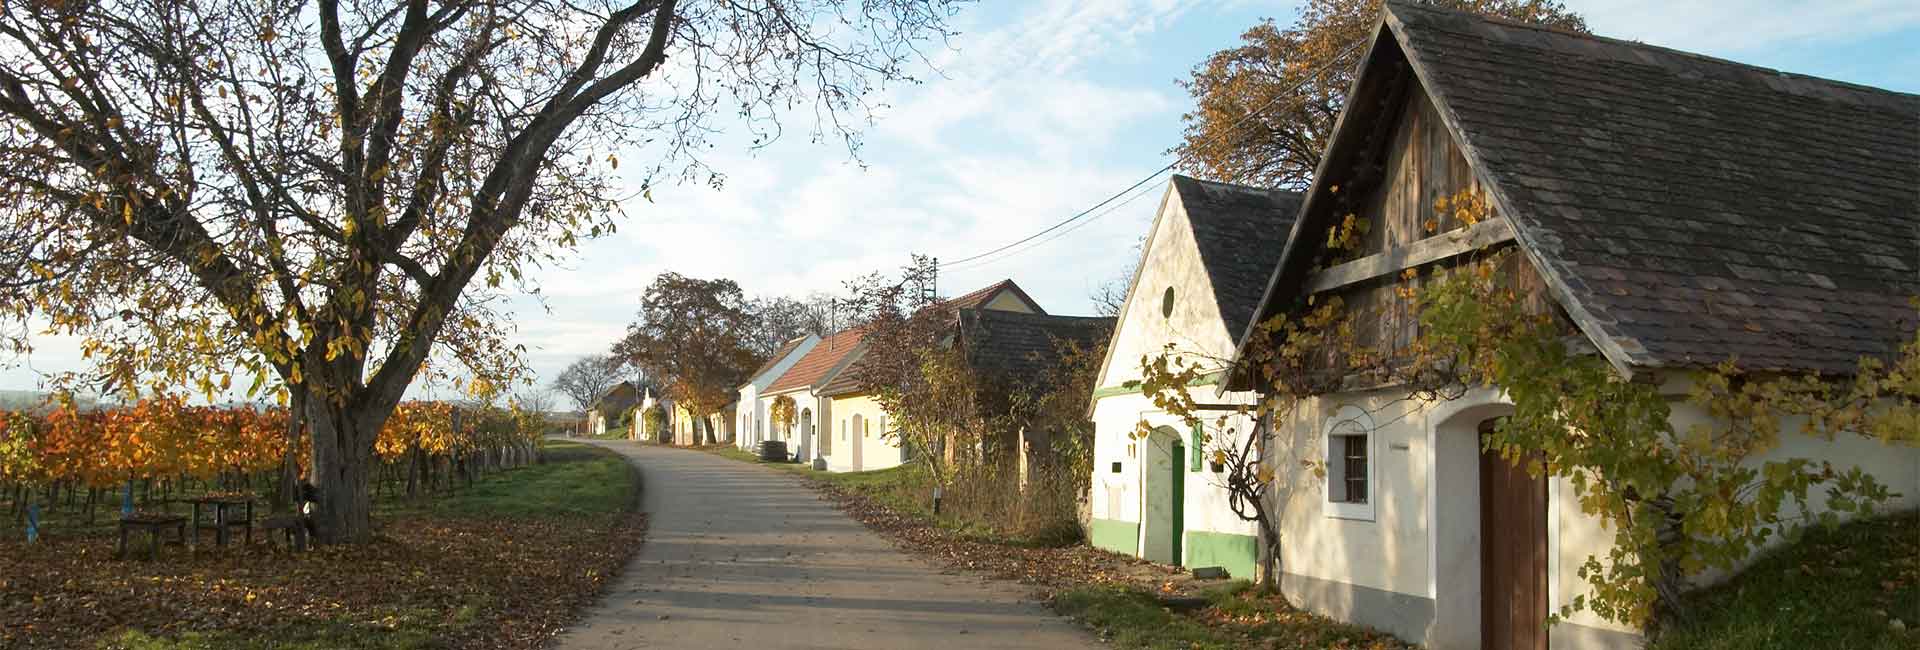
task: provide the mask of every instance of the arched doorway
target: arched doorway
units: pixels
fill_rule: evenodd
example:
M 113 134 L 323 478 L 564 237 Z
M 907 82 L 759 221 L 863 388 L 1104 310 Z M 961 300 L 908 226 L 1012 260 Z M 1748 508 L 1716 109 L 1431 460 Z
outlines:
M 814 442 L 815 422 L 810 408 L 803 408 L 800 413 L 799 432 L 798 444 L 794 450 L 796 461 L 801 462 L 808 462 Z
M 1482 613 L 1483 647 L 1511 648 L 1517 650 L 1545 650 L 1547 646 L 1547 489 L 1545 476 L 1532 476 L 1526 467 L 1533 458 L 1525 457 L 1509 460 L 1496 451 L 1487 451 L 1483 441 L 1480 462 Z M 1475 430 L 1481 440 L 1495 432 L 1500 419 L 1481 420 Z
M 1180 563 L 1184 518 L 1184 464 L 1185 447 L 1177 429 L 1163 425 L 1153 429 L 1144 446 L 1144 456 L 1141 463 L 1142 524 L 1141 529 L 1141 557 L 1151 561 L 1176 565 Z
M 1546 478 L 1529 476 L 1523 462 L 1518 465 L 1484 449 L 1482 441 L 1513 408 L 1508 404 L 1471 405 L 1445 418 L 1433 431 L 1434 481 L 1427 503 L 1433 523 L 1431 553 L 1434 570 L 1435 620 L 1426 638 L 1429 647 L 1494 648 L 1521 650 L 1545 650 L 1547 643 L 1549 557 Z
M 862 461 L 864 442 L 866 431 L 866 423 L 862 415 L 856 414 L 851 417 L 851 428 L 848 441 L 851 453 L 851 467 L 853 471 L 859 471 L 863 468 Z

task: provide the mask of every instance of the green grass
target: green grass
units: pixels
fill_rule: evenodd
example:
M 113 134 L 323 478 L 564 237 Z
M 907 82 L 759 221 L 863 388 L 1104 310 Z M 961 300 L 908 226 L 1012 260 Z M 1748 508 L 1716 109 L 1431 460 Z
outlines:
M 1774 550 L 1732 580 L 1688 597 L 1686 606 L 1695 618 L 1663 635 L 1648 650 L 1810 650 L 1830 648 L 1854 650 L 1920 650 L 1920 556 L 1920 513 L 1907 513 L 1850 523 L 1833 530 L 1811 527 L 1801 540 Z M 1894 631 L 1893 620 L 1898 618 L 1908 630 Z
M 1061 614 L 1075 618 L 1093 629 L 1114 648 L 1162 650 L 1223 650 L 1242 647 L 1241 642 L 1190 617 L 1175 613 L 1162 605 L 1151 595 L 1140 590 L 1114 587 L 1084 587 L 1061 592 L 1052 601 L 1053 608 Z
M 737 448 L 731 444 L 723 444 L 698 447 L 699 450 L 735 460 L 754 463 L 760 463 L 757 455 Z M 793 468 L 797 469 L 801 466 L 792 464 Z M 769 465 L 789 465 L 787 464 L 773 464 Z
M 621 440 L 628 440 L 628 432 L 626 428 L 622 427 L 620 428 L 610 429 L 606 432 L 601 434 L 594 434 L 587 436 L 593 439 L 606 441 Z
M 131 629 L 120 636 L 101 642 L 99 647 L 105 650 L 417 650 L 439 647 L 423 629 L 402 626 L 395 628 L 355 625 L 341 623 L 326 625 L 287 625 L 268 635 L 254 635 L 226 632 L 201 633 L 189 632 L 176 638 L 156 637 Z
M 401 500 L 380 502 L 375 514 L 426 513 L 482 517 L 501 516 L 532 516 L 615 513 L 627 508 L 631 502 L 634 479 L 632 467 L 615 452 L 581 443 L 552 440 L 545 442 L 541 464 L 492 474 L 470 487 L 462 487 L 450 494 L 411 503 Z
M 1009 534 L 998 529 L 989 522 L 967 517 L 950 509 L 935 517 L 931 507 L 932 480 L 925 466 L 916 461 L 890 468 L 856 472 L 834 472 L 814 470 L 804 463 L 762 463 L 755 454 L 736 449 L 729 444 L 695 448 L 706 452 L 745 462 L 749 462 L 821 481 L 874 501 L 899 513 L 929 520 L 936 525 L 977 541 L 996 544 L 1026 547 L 1056 547 L 1078 542 L 1077 528 L 1068 537 L 1052 534 L 1032 538 Z
M 1051 603 L 1056 611 L 1073 617 L 1099 632 L 1113 647 L 1144 650 L 1169 650 L 1245 648 L 1267 646 L 1291 650 L 1400 649 L 1409 647 L 1392 637 L 1363 627 L 1342 623 L 1290 606 L 1281 596 L 1256 592 L 1247 581 L 1236 581 L 1204 592 L 1205 606 L 1189 613 L 1174 612 L 1149 593 L 1138 589 L 1109 586 L 1076 588 L 1058 594 Z

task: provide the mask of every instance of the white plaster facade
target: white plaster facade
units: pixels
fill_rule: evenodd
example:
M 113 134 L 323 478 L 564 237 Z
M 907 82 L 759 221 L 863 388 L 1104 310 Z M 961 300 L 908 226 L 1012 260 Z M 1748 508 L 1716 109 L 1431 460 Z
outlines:
M 809 333 L 781 358 L 777 360 L 763 372 L 751 378 L 738 389 L 739 399 L 737 403 L 734 442 L 741 450 L 754 451 L 762 440 L 773 439 L 768 410 L 772 400 L 761 398 L 760 393 L 791 368 L 821 340 L 818 335 Z
M 1148 398 L 1127 386 L 1142 379 L 1141 362 L 1159 355 L 1171 344 L 1176 357 L 1215 371 L 1233 354 L 1236 335 L 1225 322 L 1181 196 L 1171 183 L 1144 247 L 1143 256 L 1109 344 L 1090 411 L 1095 428 L 1094 463 L 1090 486 L 1091 536 L 1097 546 L 1168 563 L 1195 566 L 1213 565 L 1212 560 L 1193 557 L 1197 532 L 1255 538 L 1258 526 L 1234 513 L 1219 474 L 1212 471 L 1211 450 L 1245 441 L 1253 421 L 1234 415 L 1222 428 L 1209 416 L 1200 435 L 1182 421 L 1157 409 Z M 1136 440 L 1131 436 L 1141 421 L 1181 440 L 1183 457 L 1171 460 L 1181 465 L 1179 532 L 1160 530 L 1174 523 L 1146 516 L 1170 495 L 1169 486 L 1153 486 L 1153 476 L 1165 476 L 1148 460 L 1168 453 L 1166 435 Z M 1191 388 L 1196 401 L 1215 404 L 1252 404 L 1256 397 L 1250 392 L 1219 394 L 1211 384 Z M 1195 447 L 1200 451 L 1199 471 L 1194 471 Z M 1183 539 L 1178 554 L 1173 553 L 1173 539 Z M 1237 574 L 1250 570 L 1243 565 L 1231 569 Z
M 1293 469 L 1277 482 L 1269 500 L 1281 514 L 1281 587 L 1293 601 L 1337 618 L 1377 627 L 1435 650 L 1480 649 L 1481 562 L 1478 424 L 1512 412 L 1504 396 L 1483 388 L 1458 399 L 1431 403 L 1411 402 L 1392 390 L 1335 394 L 1304 401 L 1277 430 L 1293 443 L 1270 450 L 1269 466 Z M 1548 612 L 1554 612 L 1591 590 L 1576 571 L 1590 557 L 1604 557 L 1612 545 L 1612 532 L 1600 520 L 1581 511 L 1574 488 L 1566 478 L 1547 481 Z M 1351 517 L 1328 507 L 1328 481 L 1302 467 L 1301 460 L 1325 461 L 1324 430 L 1334 412 L 1355 406 L 1368 412 L 1376 425 L 1371 436 L 1371 517 Z M 1839 469 L 1858 466 L 1901 495 L 1887 506 L 1897 510 L 1920 506 L 1920 449 L 1891 446 L 1857 436 L 1842 436 L 1832 441 L 1785 433 L 1780 446 L 1753 463 L 1797 457 L 1832 461 Z M 1638 648 L 1639 636 L 1634 629 L 1582 610 L 1550 629 L 1551 648 Z M 1698 408 L 1677 400 L 1671 421 L 1680 429 L 1707 421 Z M 1662 391 L 1675 400 L 1684 399 L 1684 382 L 1671 382 Z

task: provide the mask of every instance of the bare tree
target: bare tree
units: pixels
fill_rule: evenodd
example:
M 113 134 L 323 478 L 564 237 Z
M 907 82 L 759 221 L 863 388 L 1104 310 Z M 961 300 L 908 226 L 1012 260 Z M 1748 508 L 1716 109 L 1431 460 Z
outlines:
M 513 403 L 522 410 L 546 416 L 553 412 L 558 403 L 554 390 L 535 387 L 516 392 L 513 397 Z
M 575 361 L 554 378 L 550 385 L 552 389 L 565 396 L 581 411 L 587 410 L 603 395 L 621 380 L 621 371 L 614 359 L 604 356 L 585 356 Z
M 754 332 L 747 342 L 762 361 L 777 351 L 780 346 L 791 340 L 804 336 L 814 329 L 811 311 L 805 302 L 782 296 L 757 298 L 751 301 L 748 309 L 753 314 L 755 322 Z
M 643 190 L 657 180 L 725 180 L 696 156 L 719 129 L 715 116 L 740 122 L 759 143 L 780 134 L 780 113 L 811 104 L 814 136 L 858 146 L 857 127 L 870 117 L 865 98 L 918 62 L 925 39 L 942 37 L 958 0 L 625 0 L 464 2 L 333 0 L 104 0 L 9 3 L 0 13 L 0 321 L 82 337 L 104 388 L 197 386 L 209 394 L 251 376 L 253 390 L 283 391 L 308 424 L 321 541 L 363 541 L 371 538 L 369 480 L 376 434 L 430 356 L 429 376 L 496 387 L 525 368 L 496 305 L 525 269 L 613 226 L 617 151 L 639 151 Z

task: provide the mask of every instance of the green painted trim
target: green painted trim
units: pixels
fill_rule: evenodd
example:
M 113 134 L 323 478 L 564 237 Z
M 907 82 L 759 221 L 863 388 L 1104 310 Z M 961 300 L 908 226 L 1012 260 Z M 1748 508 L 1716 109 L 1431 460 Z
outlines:
M 1096 518 L 1091 521 L 1090 542 L 1095 547 L 1129 555 L 1138 556 L 1138 544 L 1139 524 L 1135 522 L 1101 519 Z
M 1204 446 L 1203 442 L 1204 434 L 1202 423 L 1197 422 L 1192 425 L 1190 451 L 1190 465 L 1188 471 L 1196 473 L 1201 472 L 1203 467 Z
M 1107 397 L 1132 394 L 1136 395 L 1140 394 L 1140 382 L 1136 380 L 1127 382 L 1120 385 L 1097 388 L 1093 392 L 1093 398 L 1097 400 Z M 1218 384 L 1224 377 L 1226 371 L 1222 370 L 1206 374 L 1189 383 L 1190 387 L 1206 386 Z
M 1188 531 L 1186 535 L 1187 556 L 1184 565 L 1190 568 L 1209 567 L 1215 566 L 1224 568 L 1233 578 L 1253 580 L 1257 561 L 1257 538 L 1253 536 L 1202 531 Z

